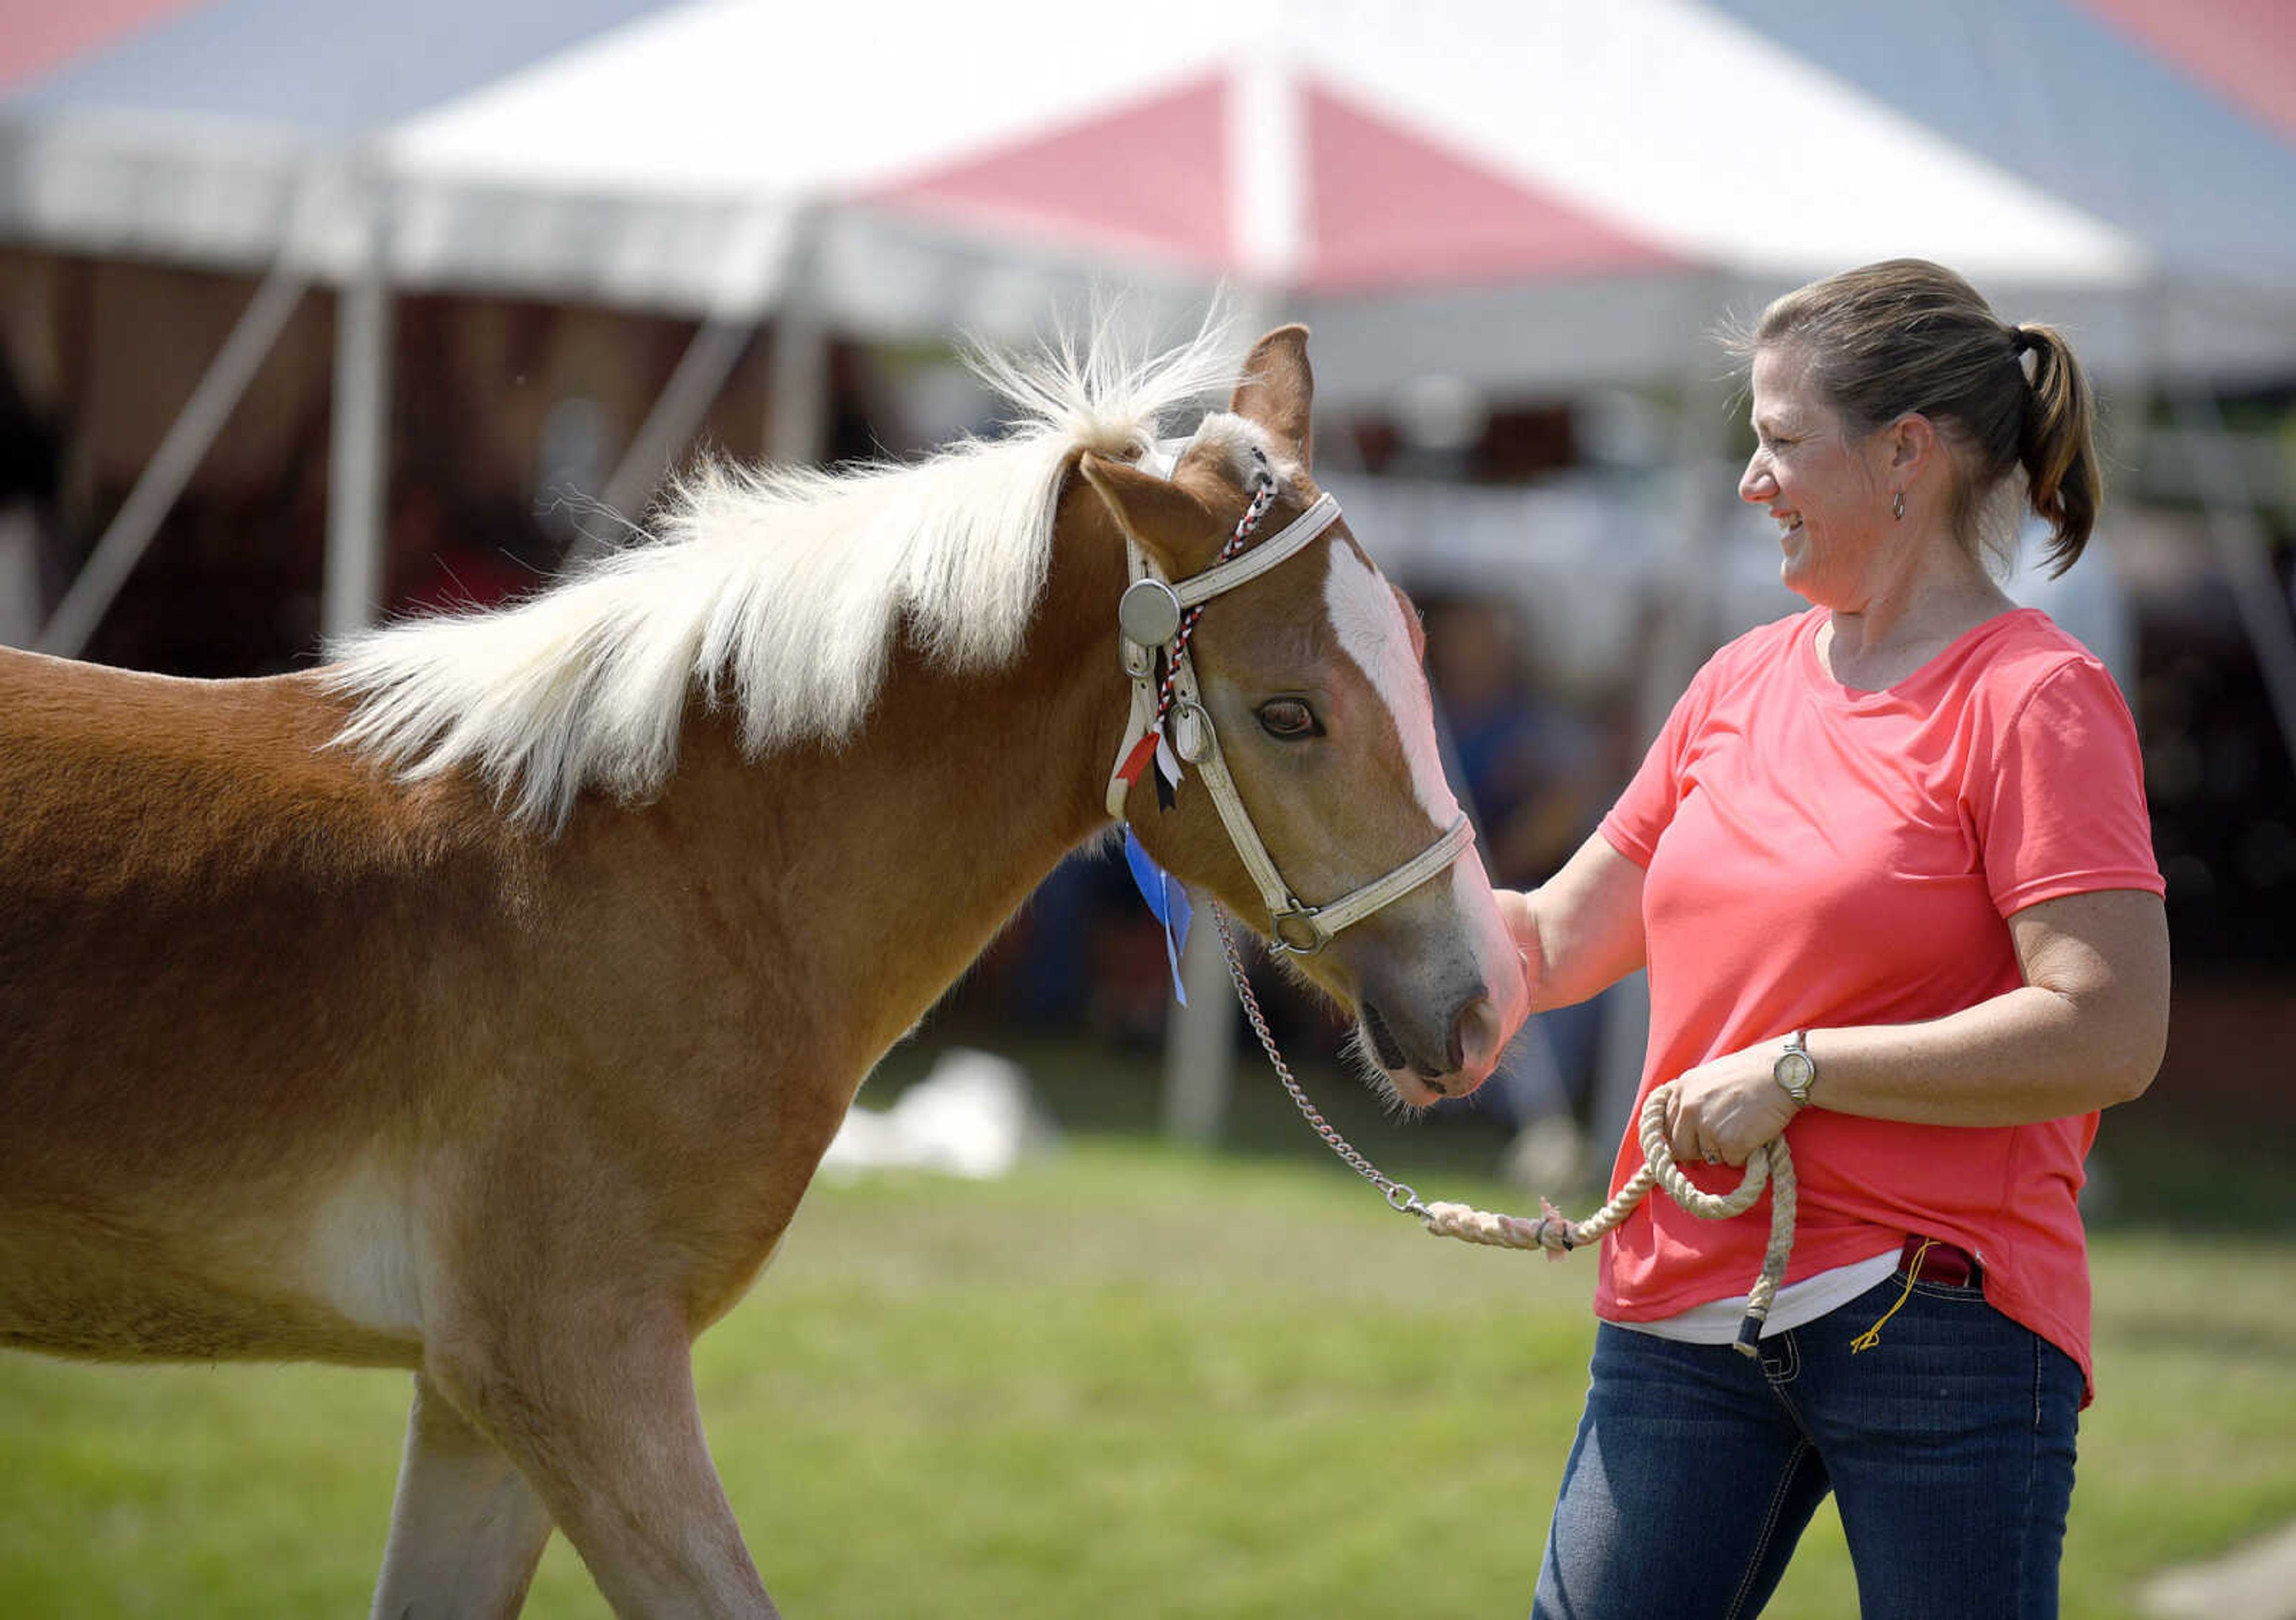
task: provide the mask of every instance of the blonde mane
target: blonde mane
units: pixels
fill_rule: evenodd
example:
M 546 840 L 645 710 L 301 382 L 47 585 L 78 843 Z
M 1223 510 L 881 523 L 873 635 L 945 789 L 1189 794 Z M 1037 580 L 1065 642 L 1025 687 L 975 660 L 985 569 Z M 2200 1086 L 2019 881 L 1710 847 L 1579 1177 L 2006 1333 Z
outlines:
M 1157 356 L 1127 356 L 1104 315 L 1081 346 L 1068 339 L 1025 359 L 977 353 L 972 366 L 1020 414 L 1006 437 L 959 442 L 916 465 L 873 464 L 831 472 L 702 464 L 676 488 L 652 537 L 587 566 L 534 597 L 497 611 L 419 618 L 347 639 L 324 678 L 356 707 L 339 738 L 416 780 L 470 767 L 518 820 L 556 828 L 586 787 L 635 799 L 655 793 L 674 767 L 682 716 L 693 689 L 738 713 L 745 747 L 758 754 L 800 740 L 843 739 L 862 723 L 882 683 L 896 634 L 953 670 L 994 667 L 1015 655 L 1046 577 L 1063 468 L 1082 449 L 1135 462 L 1152 452 L 1164 414 L 1234 380 L 1237 364 L 1222 321 L 1211 320 L 1189 343 Z

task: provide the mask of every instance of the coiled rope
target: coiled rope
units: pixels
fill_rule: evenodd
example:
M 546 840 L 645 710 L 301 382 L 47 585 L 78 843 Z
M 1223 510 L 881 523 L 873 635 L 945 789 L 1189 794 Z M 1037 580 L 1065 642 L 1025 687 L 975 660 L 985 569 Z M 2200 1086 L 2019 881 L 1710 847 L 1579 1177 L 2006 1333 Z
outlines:
M 1750 1357 L 1757 1354 L 1760 1332 L 1783 1279 L 1794 1235 L 1798 1184 L 1789 1149 L 1782 1135 L 1761 1145 L 1748 1160 L 1741 1183 L 1732 1191 L 1714 1195 L 1697 1187 L 1678 1167 L 1666 1135 L 1666 1110 L 1677 1087 L 1671 1082 L 1653 1089 L 1640 1112 L 1639 1139 L 1645 1162 L 1603 1207 L 1583 1222 L 1572 1222 L 1542 1200 L 1543 1213 L 1536 1220 L 1450 1202 L 1423 1203 L 1411 1187 L 1384 1175 L 1328 1123 L 1296 1081 L 1277 1048 L 1242 966 L 1225 910 L 1213 908 L 1232 981 L 1255 1034 L 1285 1088 L 1308 1124 L 1342 1161 L 1382 1191 L 1391 1208 L 1417 1216 L 1430 1233 L 1488 1246 L 1547 1251 L 1555 1260 L 1614 1230 L 1654 1186 L 1661 1187 L 1680 1207 L 1704 1219 L 1725 1219 L 1742 1214 L 1757 1202 L 1767 1185 L 1772 1192 L 1772 1220 L 1761 1270 L 1751 1289 L 1734 1347 Z

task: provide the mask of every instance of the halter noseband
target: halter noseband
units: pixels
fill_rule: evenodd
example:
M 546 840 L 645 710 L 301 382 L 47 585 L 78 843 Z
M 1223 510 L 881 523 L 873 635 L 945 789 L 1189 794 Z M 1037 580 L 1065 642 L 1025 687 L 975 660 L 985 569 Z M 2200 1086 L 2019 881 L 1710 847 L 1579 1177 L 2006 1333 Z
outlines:
M 1401 897 L 1451 866 L 1474 840 L 1472 829 L 1464 814 L 1426 849 L 1395 869 L 1323 907 L 1306 904 L 1285 884 L 1250 816 L 1225 761 L 1210 714 L 1202 702 L 1188 644 L 1204 603 L 1271 570 L 1321 535 L 1339 516 L 1339 503 L 1328 492 L 1271 538 L 1247 552 L 1242 549 L 1275 497 L 1275 481 L 1264 473 L 1242 517 L 1213 567 L 1175 584 L 1128 532 L 1128 586 L 1118 606 L 1122 664 L 1131 682 L 1131 712 L 1107 790 L 1107 809 L 1119 821 L 1126 820 L 1129 790 L 1166 748 L 1201 774 L 1234 847 L 1267 907 L 1275 948 L 1300 957 L 1318 953 L 1341 930 Z M 1167 669 L 1160 683 L 1155 674 L 1160 649 Z

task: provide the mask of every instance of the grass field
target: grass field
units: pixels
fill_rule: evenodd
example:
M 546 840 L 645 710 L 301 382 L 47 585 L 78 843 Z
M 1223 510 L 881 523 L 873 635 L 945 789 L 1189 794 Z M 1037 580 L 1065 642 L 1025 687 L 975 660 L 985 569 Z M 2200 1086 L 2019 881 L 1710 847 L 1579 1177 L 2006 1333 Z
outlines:
M 1141 1135 L 1152 1082 L 1090 1088 L 1109 1116 L 1022 1174 L 990 1185 L 904 1176 L 817 1186 L 767 1279 L 697 1350 L 702 1405 L 729 1492 L 776 1599 L 795 1616 L 1506 1616 L 1526 1611 L 1546 1518 L 1583 1393 L 1592 1268 L 1427 1240 L 1328 1158 L 1263 1100 L 1241 1107 L 1242 1150 L 1208 1158 Z M 407 1387 L 402 1375 L 310 1368 L 92 1368 L 0 1354 L 0 1616 L 363 1615 L 386 1527 Z M 2296 1517 L 2296 1245 L 2269 1229 L 2177 1240 L 2138 1222 L 2097 1237 L 2101 1401 L 2086 1417 L 2065 1576 L 2068 1616 L 2121 1616 L 2140 1578 Z M 1327 1105 L 1362 1145 L 1440 1193 L 1523 1203 L 1470 1173 L 1492 1139 L 1456 1126 L 1404 1134 L 1335 1094 Z M 1838 1617 L 1856 1611 L 1839 1530 L 1822 1516 L 1770 1615 Z M 527 1612 L 549 1617 L 605 1614 L 577 1558 L 554 1540 Z

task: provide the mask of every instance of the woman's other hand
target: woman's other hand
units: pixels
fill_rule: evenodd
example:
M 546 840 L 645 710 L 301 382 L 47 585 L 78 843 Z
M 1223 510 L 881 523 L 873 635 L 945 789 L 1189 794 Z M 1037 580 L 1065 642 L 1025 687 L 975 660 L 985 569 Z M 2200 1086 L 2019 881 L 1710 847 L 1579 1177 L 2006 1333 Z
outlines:
M 1743 1165 L 1760 1146 L 1780 1135 L 1800 1106 L 1774 1078 L 1775 1060 L 1784 1048 L 1782 1040 L 1771 1040 L 1720 1058 L 1685 1072 L 1677 1081 L 1667 1115 L 1668 1139 L 1677 1162 Z

